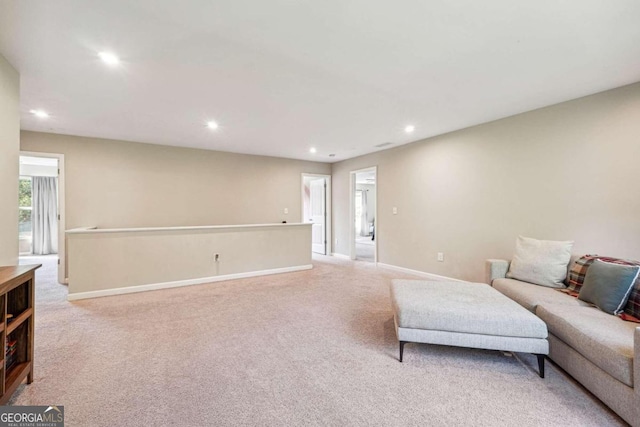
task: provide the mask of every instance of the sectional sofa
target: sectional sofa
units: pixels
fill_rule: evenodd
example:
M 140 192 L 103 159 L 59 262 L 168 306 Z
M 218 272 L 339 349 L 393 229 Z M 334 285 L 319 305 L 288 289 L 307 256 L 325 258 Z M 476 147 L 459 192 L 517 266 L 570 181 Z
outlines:
M 634 427 L 640 427 L 640 323 L 622 320 L 620 317 L 608 314 L 589 304 L 556 289 L 507 278 L 510 261 L 492 259 L 486 261 L 486 281 L 496 289 L 531 311 L 546 323 L 549 331 L 549 358 L 562 368 L 608 406 Z M 577 257 L 573 257 L 569 265 L 570 269 Z

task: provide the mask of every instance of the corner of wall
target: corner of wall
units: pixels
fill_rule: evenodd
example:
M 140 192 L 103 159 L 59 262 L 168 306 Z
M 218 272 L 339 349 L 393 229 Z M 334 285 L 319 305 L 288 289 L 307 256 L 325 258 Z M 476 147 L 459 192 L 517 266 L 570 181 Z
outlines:
M 17 265 L 18 255 L 18 173 L 20 142 L 20 97 L 19 75 L 15 68 L 0 54 L 0 201 L 0 245 L 0 265 Z

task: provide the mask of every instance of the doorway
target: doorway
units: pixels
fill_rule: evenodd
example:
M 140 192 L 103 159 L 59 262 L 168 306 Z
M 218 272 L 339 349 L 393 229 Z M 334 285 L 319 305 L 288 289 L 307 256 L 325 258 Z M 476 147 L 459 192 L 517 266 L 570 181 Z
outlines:
M 351 172 L 351 209 L 350 209 L 352 221 L 351 234 L 351 259 L 369 262 L 377 262 L 377 243 L 378 237 L 377 228 L 377 167 L 372 167 Z
M 327 255 L 330 251 L 330 245 L 327 237 L 331 235 L 331 220 L 330 216 L 331 208 L 331 175 L 306 174 L 302 173 L 302 223 L 312 223 L 312 252 L 323 255 Z
M 57 266 L 59 283 L 66 283 L 65 252 L 64 193 L 64 156 L 60 154 L 20 152 L 19 173 L 19 254 L 21 263 L 53 263 Z

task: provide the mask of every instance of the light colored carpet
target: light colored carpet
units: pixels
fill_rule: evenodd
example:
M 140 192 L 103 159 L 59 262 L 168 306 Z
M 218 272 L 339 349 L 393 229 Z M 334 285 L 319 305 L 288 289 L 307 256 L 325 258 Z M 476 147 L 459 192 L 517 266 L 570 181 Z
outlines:
M 364 236 L 356 235 L 355 238 L 355 242 L 358 243 L 367 245 L 371 245 L 371 246 L 375 245 L 375 241 L 373 239 L 372 241 L 372 236 Z
M 375 246 L 368 244 L 355 243 L 356 255 L 356 259 L 360 261 L 373 262 L 375 261 Z
M 55 283 L 55 266 L 51 263 L 37 273 L 35 383 L 20 386 L 10 404 L 64 404 L 68 426 L 138 426 L 142 425 L 219 426 L 377 425 L 381 426 L 446 425 L 563 425 L 606 426 L 625 425 L 619 418 L 549 362 L 546 380 L 538 377 L 535 356 L 520 354 L 509 358 L 500 352 L 411 344 L 405 347 L 405 363 L 399 363 L 388 290 L 391 278 L 412 278 L 404 274 L 378 269 L 375 265 L 320 256 L 314 259 L 314 269 L 308 271 L 67 303 L 65 287 Z
M 375 262 L 375 241 L 371 241 L 371 236 L 356 236 L 355 241 L 356 259 L 362 261 Z

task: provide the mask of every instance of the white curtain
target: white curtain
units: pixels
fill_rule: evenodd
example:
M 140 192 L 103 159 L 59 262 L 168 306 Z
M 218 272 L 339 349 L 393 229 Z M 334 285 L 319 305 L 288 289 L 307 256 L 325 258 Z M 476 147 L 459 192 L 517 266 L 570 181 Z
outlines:
M 32 177 L 32 220 L 33 254 L 54 254 L 58 252 L 57 191 L 57 177 Z
M 361 210 L 360 229 L 361 227 L 360 234 L 362 236 L 369 236 L 369 226 L 368 222 L 367 203 L 367 191 L 362 189 L 361 194 Z

